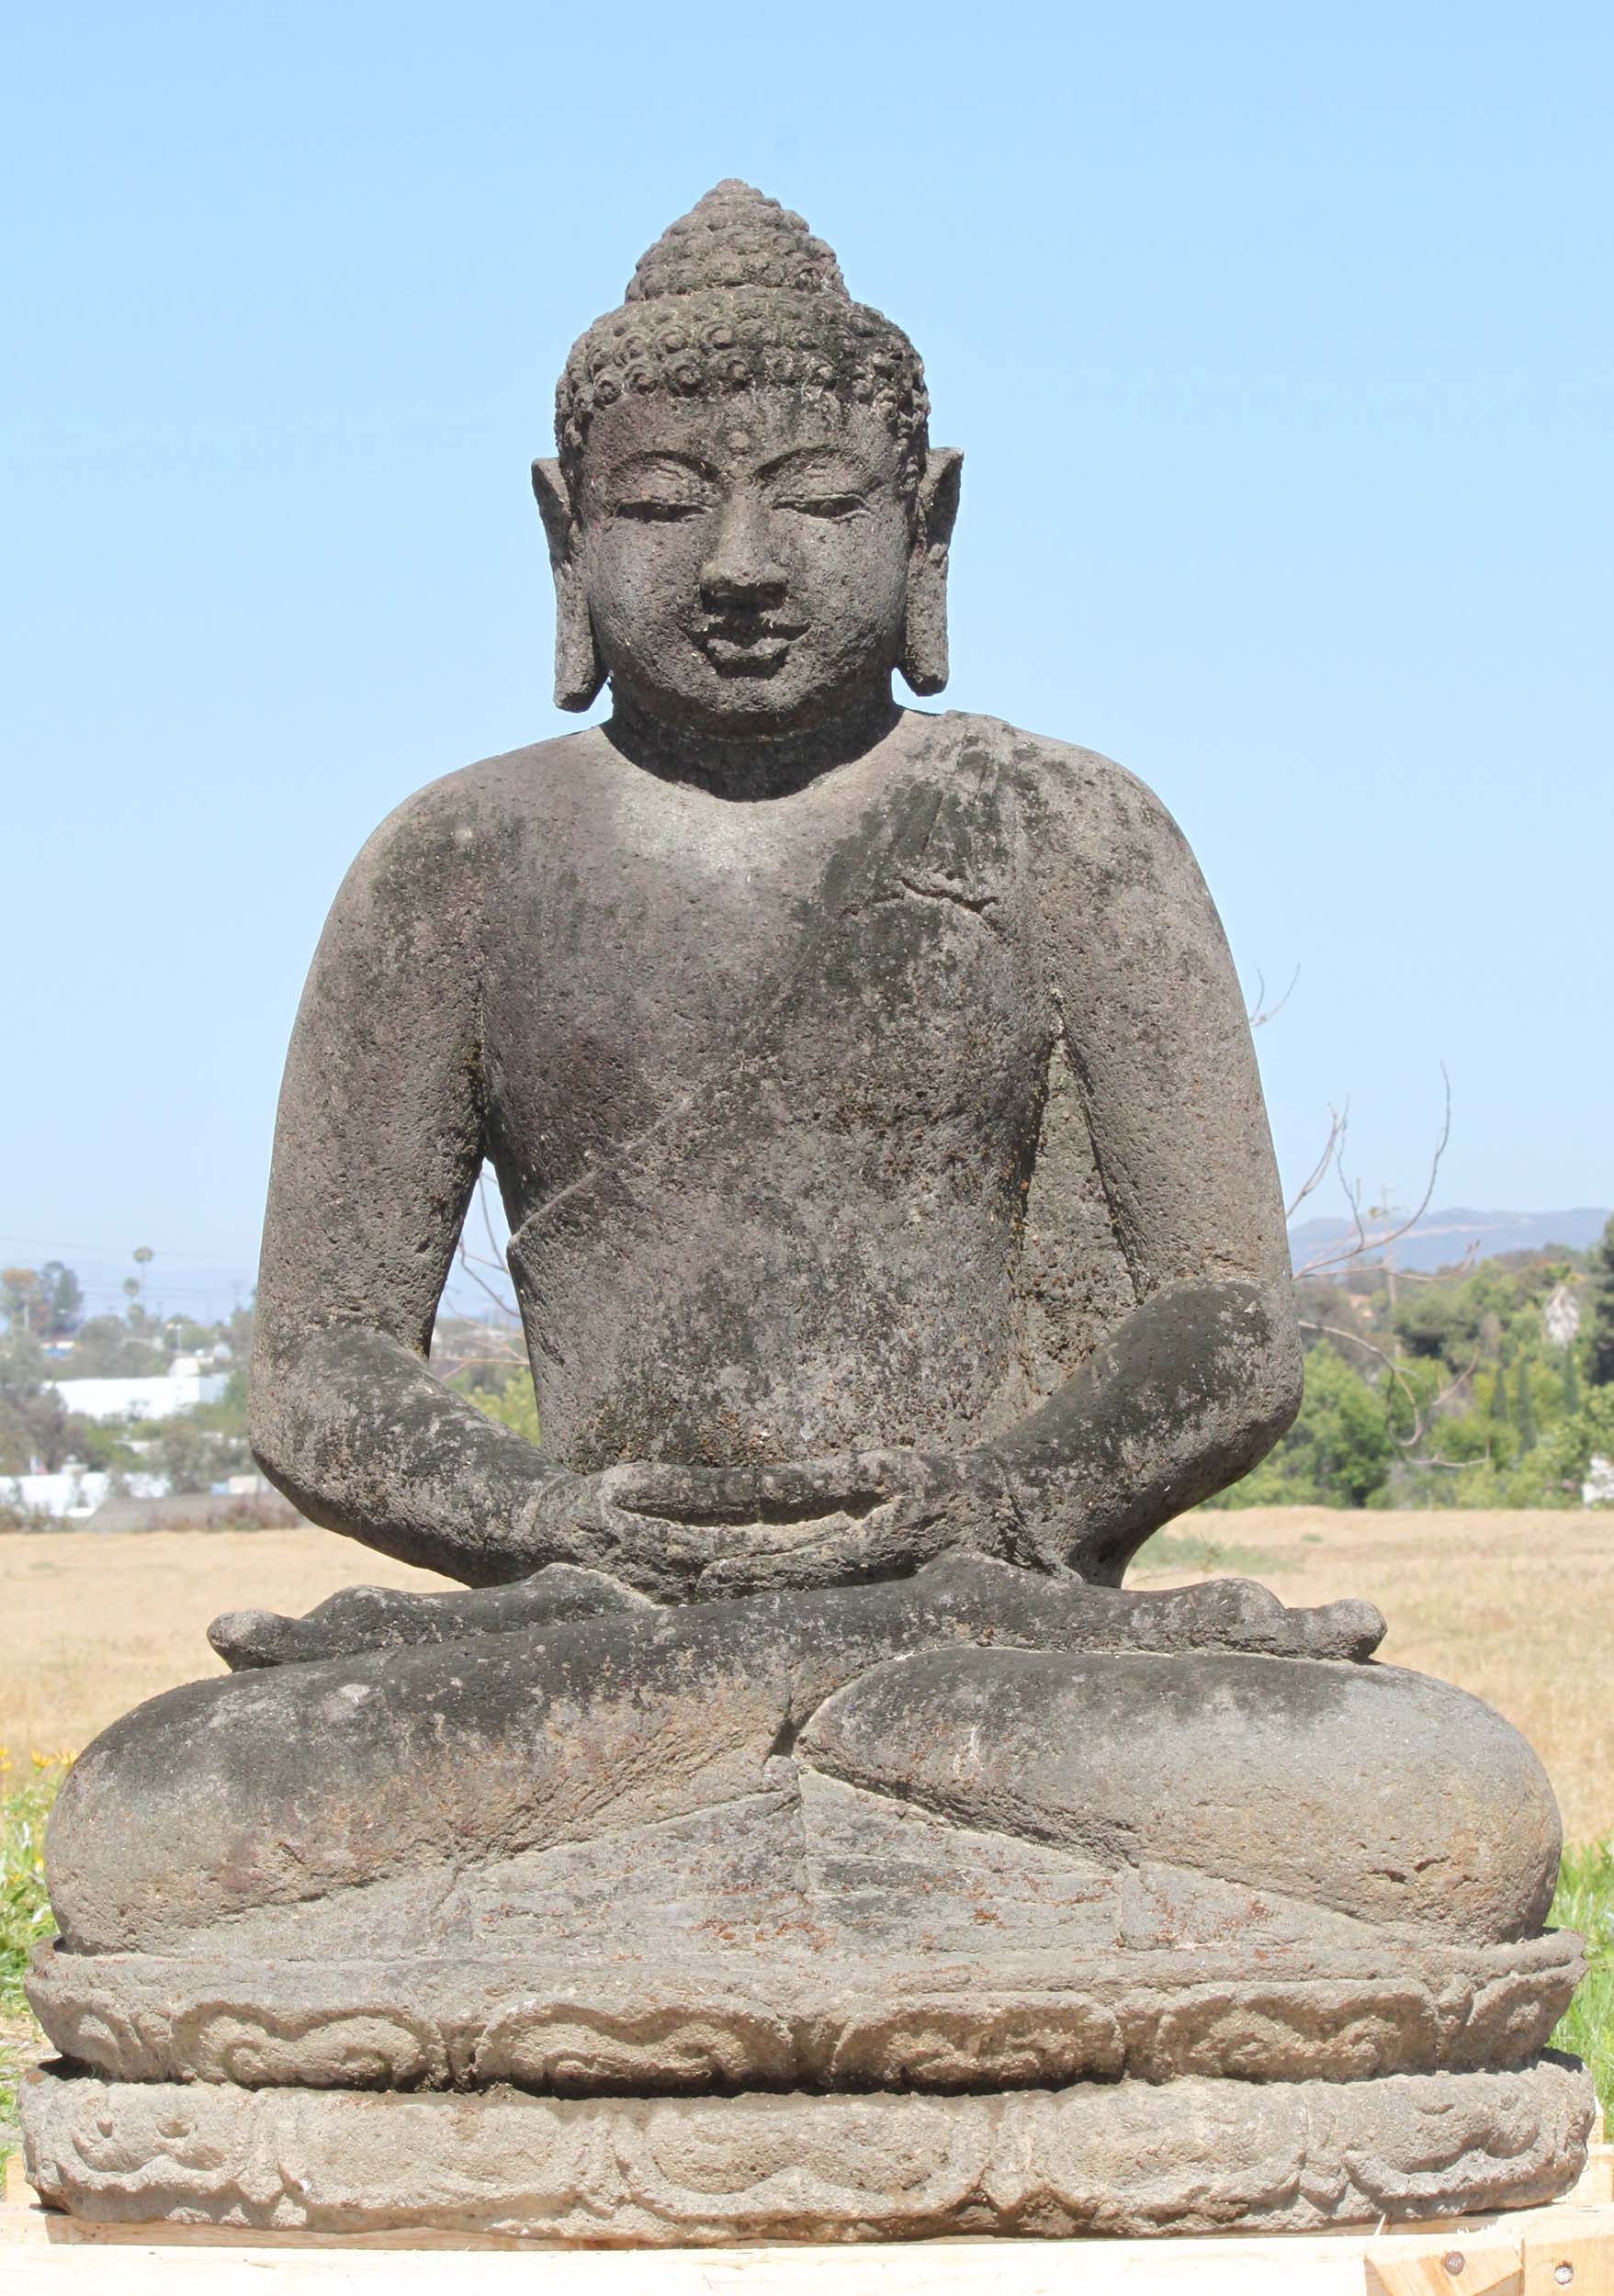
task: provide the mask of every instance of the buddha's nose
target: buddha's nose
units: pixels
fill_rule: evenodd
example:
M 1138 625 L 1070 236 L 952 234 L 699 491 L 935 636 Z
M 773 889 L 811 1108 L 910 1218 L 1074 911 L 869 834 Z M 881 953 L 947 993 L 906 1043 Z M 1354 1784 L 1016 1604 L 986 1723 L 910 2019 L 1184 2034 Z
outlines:
M 738 491 L 726 505 L 708 556 L 699 571 L 703 601 L 711 605 L 773 605 L 784 599 L 787 579 L 773 550 L 765 511 L 755 498 Z

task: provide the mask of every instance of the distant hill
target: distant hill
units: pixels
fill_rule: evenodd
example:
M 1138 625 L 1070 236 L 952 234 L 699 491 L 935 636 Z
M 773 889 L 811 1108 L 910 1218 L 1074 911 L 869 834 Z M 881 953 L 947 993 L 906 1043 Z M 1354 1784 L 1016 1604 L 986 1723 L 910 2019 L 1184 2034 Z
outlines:
M 1584 1250 L 1598 1238 L 1611 1215 L 1606 1208 L 1581 1208 L 1537 1213 L 1457 1208 L 1430 1210 L 1393 1248 L 1396 1267 L 1432 1271 L 1462 1260 L 1472 1249 L 1474 1258 L 1484 1258 L 1518 1251 L 1537 1251 L 1554 1245 Z M 1291 1253 L 1296 1268 L 1349 1239 L 1355 1231 L 1348 1220 L 1316 1217 L 1295 1223 L 1290 1230 Z

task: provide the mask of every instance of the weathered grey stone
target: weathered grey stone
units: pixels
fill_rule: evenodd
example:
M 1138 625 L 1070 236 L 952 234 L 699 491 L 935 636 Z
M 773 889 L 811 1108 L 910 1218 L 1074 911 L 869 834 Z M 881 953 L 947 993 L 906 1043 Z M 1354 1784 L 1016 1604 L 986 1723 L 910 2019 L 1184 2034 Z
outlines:
M 1370 1663 L 1384 1623 L 1365 1603 L 1295 1611 L 1244 1581 L 1141 1595 L 1119 1581 L 1147 1533 L 1254 1465 L 1293 1417 L 1301 1385 L 1281 1205 L 1238 982 L 1193 857 L 1156 798 L 1110 760 L 988 718 L 899 711 L 889 681 L 940 690 L 958 455 L 930 446 L 922 369 L 901 331 L 848 298 L 831 253 L 772 201 L 727 183 L 667 233 L 570 355 L 557 400 L 558 457 L 533 469 L 557 584 L 557 698 L 581 709 L 610 679 L 610 722 L 451 774 L 383 823 L 348 873 L 315 956 L 287 1064 L 264 1244 L 250 1410 L 261 1464 L 313 1520 L 461 1581 L 443 1596 L 353 1587 L 301 1620 L 231 1611 L 210 1632 L 234 1672 L 150 1701 L 80 1758 L 52 1815 L 46 1867 L 62 1935 L 31 1980 L 41 2018 L 74 2065 L 27 2086 L 30 2171 L 49 2200 L 88 2213 L 372 2229 L 422 2223 L 600 2242 L 1302 2224 L 1542 2200 L 1574 2179 L 1589 2115 L 1584 2077 L 1540 2054 L 1578 1969 L 1576 1942 L 1540 1936 L 1558 1857 L 1557 1815 L 1539 1764 L 1502 1721 L 1454 1690 Z M 432 1323 L 481 1161 L 496 1167 L 545 1440 L 539 1452 L 430 1376 Z
M 1183 838 L 1151 793 L 1103 758 L 988 718 L 897 711 L 892 670 L 927 694 L 945 680 L 945 580 L 959 457 L 929 445 L 922 371 L 900 330 L 848 300 L 832 257 L 771 201 L 724 185 L 644 259 L 627 306 L 590 330 L 569 361 L 558 404 L 559 458 L 535 472 L 559 589 L 558 692 L 576 707 L 611 679 L 610 724 L 477 764 L 412 798 L 371 839 L 340 893 L 315 960 L 288 1060 L 264 1246 L 252 1412 L 264 1468 L 316 1521 L 480 1586 L 561 1562 L 605 1571 L 660 1599 L 895 1574 L 955 1545 L 1112 1581 L 1150 1528 L 1245 1469 L 1292 1418 L 1301 1390 L 1282 1214 L 1247 1025 L 1220 925 Z M 498 1168 L 545 1436 L 542 1457 L 430 1379 L 423 1358 L 461 1216 L 483 1155 Z
M 1259 1652 L 1278 1643 L 1331 1652 L 1370 1646 L 1382 1623 L 1367 1605 L 1292 1613 L 1237 1581 L 1170 1598 L 1095 1588 L 976 1559 L 953 1557 L 904 1581 L 675 1606 L 646 1605 L 466 1639 L 244 1671 L 166 1693 L 111 1727 L 75 1764 L 51 1818 L 46 1863 L 56 1918 L 75 1951 L 175 1950 L 189 1936 L 285 1905 L 306 1908 L 412 1873 L 423 1876 L 422 1894 L 392 1893 L 399 1932 L 373 1940 L 373 1951 L 398 1951 L 452 1875 L 535 1849 L 669 1818 L 761 1790 L 767 1764 L 829 1694 L 882 1661 L 940 1643 L 1174 1649 L 1189 1639 Z M 1278 1661 L 1252 1657 L 1250 1698 L 1283 1706 L 1287 1685 L 1326 1659 Z
M 570 2100 L 497 2090 L 467 2097 L 104 2083 L 45 2069 L 25 2081 L 28 2174 L 47 2202 L 96 2220 L 301 2227 L 332 2234 L 407 2229 L 530 2234 L 593 2245 L 889 2238 L 988 2233 L 1038 2234 L 1303 2228 L 1543 2203 L 1564 2192 L 1578 2175 L 1594 2110 L 1590 2080 L 1580 2068 L 1551 2057 L 1518 2072 L 1407 2076 L 1343 2082 L 1119 2081 L 976 2096 L 760 2096 Z
M 1066 1845 L 1118 1863 L 1146 1857 L 1311 1900 L 1372 1922 L 1432 1925 L 1453 1939 L 1512 1940 L 1539 1930 L 1552 1898 L 1562 1840 L 1558 1807 L 1542 1767 L 1524 1739 L 1489 1706 L 1448 1685 L 1402 1670 L 1224 1655 L 1063 1657 L 1043 1652 L 962 1649 L 920 1651 L 868 1670 L 816 1709 L 797 1742 L 800 1758 L 844 1780 L 978 1826 Z
M 1254 1952 L 1231 1919 L 1216 1941 L 1061 1953 L 999 1940 L 999 1901 L 981 1893 L 993 1944 L 961 1937 L 951 1949 L 876 1952 L 836 1926 L 798 1919 L 795 1941 L 769 1932 L 724 1942 L 710 1935 L 635 1956 L 602 1947 L 518 1957 L 445 1946 L 395 1961 L 78 1955 L 44 1948 L 29 1978 L 29 1999 L 62 2057 L 119 2081 L 220 2081 L 249 2087 L 482 2088 L 504 2082 L 547 2094 L 651 2094 L 705 2089 L 957 2089 L 1216 2074 L 1260 2081 L 1518 2067 L 1539 2056 L 1585 1965 L 1575 1939 L 1552 1936 L 1516 1946 L 1461 1947 L 1379 1936 L 1281 1941 L 1282 1908 L 1253 1903 Z
M 354 1586 L 337 1592 L 300 1620 L 256 1610 L 222 1614 L 209 1629 L 209 1640 L 234 1671 L 296 1662 L 314 1651 L 324 1658 L 355 1655 L 369 1650 L 445 1643 L 475 1632 L 514 1632 L 539 1623 L 549 1624 L 649 1606 L 649 1600 L 604 1573 L 555 1563 L 527 1578 L 486 1590 L 436 1595 L 423 1600 L 404 1591 L 378 1585 Z

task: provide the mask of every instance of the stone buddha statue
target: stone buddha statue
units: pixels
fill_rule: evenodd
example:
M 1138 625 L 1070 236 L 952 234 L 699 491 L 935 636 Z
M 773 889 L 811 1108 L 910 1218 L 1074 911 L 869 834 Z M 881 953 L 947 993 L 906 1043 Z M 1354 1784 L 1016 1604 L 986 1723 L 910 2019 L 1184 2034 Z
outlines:
M 152 1700 L 102 1736 L 69 1778 L 47 1850 L 61 1938 L 38 1962 L 32 1995 L 64 2058 L 27 2092 L 30 2172 L 48 2200 L 85 2213 L 369 2229 L 413 2223 L 600 2242 L 1305 2224 L 1539 2200 L 1574 2181 L 1591 2115 L 1585 2076 L 1542 2049 L 1578 1973 L 1576 1941 L 1541 1930 L 1558 1862 L 1558 1813 L 1535 1757 L 1500 1718 L 1454 1689 L 1371 1662 L 1383 1622 L 1360 1602 L 1298 1612 L 1243 1581 L 1146 1594 L 1121 1582 L 1148 1533 L 1248 1470 L 1292 1421 L 1302 1386 L 1282 1211 L 1247 1026 L 1220 926 L 1189 850 L 1157 798 L 1108 760 L 992 719 L 899 708 L 892 672 L 923 698 L 946 682 L 946 577 L 961 457 L 930 445 L 921 364 L 897 327 L 849 298 L 831 253 L 772 200 L 727 182 L 669 230 L 566 361 L 553 459 L 533 467 L 557 589 L 557 701 L 582 711 L 610 684 L 610 718 L 436 782 L 383 823 L 345 879 L 316 954 L 287 1066 L 264 1244 L 251 1410 L 262 1467 L 315 1523 L 460 1582 L 443 1595 L 355 1587 L 301 1620 L 235 1612 L 211 1630 L 232 1671 Z M 544 1438 L 536 1450 L 432 1377 L 430 1336 L 482 1161 L 498 1174 Z

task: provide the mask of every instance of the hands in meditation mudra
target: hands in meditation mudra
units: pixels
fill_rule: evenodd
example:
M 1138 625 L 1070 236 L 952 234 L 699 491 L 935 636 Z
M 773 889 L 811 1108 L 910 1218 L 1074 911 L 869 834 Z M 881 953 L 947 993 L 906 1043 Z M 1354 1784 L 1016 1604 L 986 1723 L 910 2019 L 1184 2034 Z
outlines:
M 353 865 L 321 940 L 289 1051 L 265 1235 L 252 1379 L 254 1446 L 265 1470 L 312 1521 L 463 1582 L 455 1594 L 352 1588 L 301 1620 L 238 1611 L 210 1631 L 234 1671 L 151 1701 L 78 1762 L 51 1829 L 50 1874 L 62 1937 L 36 1989 L 65 2054 L 117 2083 L 558 2096 L 809 2103 L 1115 2099 L 1189 2085 L 1266 2113 L 1310 2082 L 1375 2118 L 1369 2137 L 1260 2139 L 1279 2170 L 1134 2189 L 1140 2135 L 1082 2138 L 1102 2205 L 1045 2164 L 1017 2199 L 984 2167 L 951 2199 L 804 2202 L 590 2202 L 599 2237 L 1322 2220 L 1378 2209 L 1368 2154 L 1410 2211 L 1562 2184 L 1586 2117 L 1575 2077 L 1538 2055 L 1575 1971 L 1574 1947 L 1540 1934 L 1557 1866 L 1556 1806 L 1529 1748 L 1477 1701 L 1370 1660 L 1383 1623 L 1363 1602 L 1294 1611 L 1245 1581 L 1134 1593 L 1122 1574 L 1151 1531 L 1248 1470 L 1291 1423 L 1302 1391 L 1283 1217 L 1247 1019 L 1218 920 L 1183 838 L 1153 794 L 1107 760 L 990 719 L 897 707 L 891 672 L 927 696 L 946 681 L 945 587 L 961 458 L 930 445 L 920 359 L 792 215 L 729 183 L 669 231 L 566 363 L 554 460 L 533 468 L 558 590 L 557 699 L 581 710 L 610 682 L 607 722 L 450 774 L 400 807 Z M 484 1158 L 498 1173 L 543 1433 L 538 1451 L 435 1380 L 426 1356 L 461 1221 Z M 220 1965 L 259 1971 L 219 2034 Z M 529 2200 L 517 2229 L 576 2230 Z

